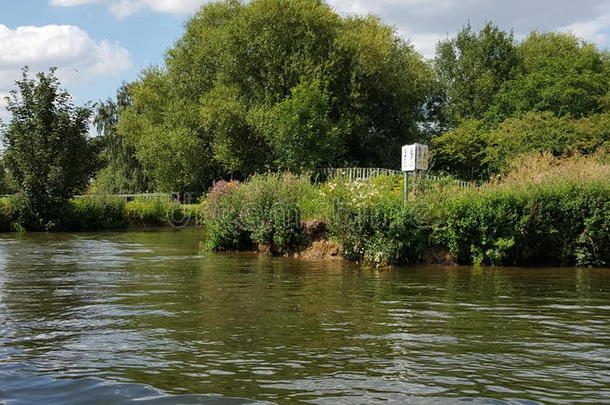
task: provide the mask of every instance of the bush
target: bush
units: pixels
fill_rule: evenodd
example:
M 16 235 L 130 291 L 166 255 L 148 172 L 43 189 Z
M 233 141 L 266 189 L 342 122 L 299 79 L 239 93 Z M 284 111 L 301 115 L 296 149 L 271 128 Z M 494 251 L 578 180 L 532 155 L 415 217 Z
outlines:
M 388 265 L 402 263 L 413 263 L 420 260 L 425 249 L 427 231 L 420 221 L 420 216 L 414 204 L 404 205 L 402 199 L 402 178 L 395 176 L 381 176 L 367 181 L 334 181 L 322 186 L 322 192 L 332 203 L 332 211 L 329 222 L 330 237 L 341 245 L 342 255 L 349 260 L 380 265 Z
M 242 195 L 239 188 L 239 183 L 222 181 L 216 183 L 210 190 L 204 203 L 203 213 L 204 221 L 205 237 L 204 248 L 207 250 L 214 250 L 218 251 L 227 250 L 241 250 L 251 248 L 252 242 L 248 233 L 241 224 L 241 215 L 243 203 Z
M 13 212 L 13 207 L 10 198 L 0 198 L 0 232 L 4 232 L 11 231 L 13 227 L 12 225 L 14 221 Z
M 432 152 L 434 168 L 454 175 L 465 180 L 484 180 L 509 168 L 511 162 L 522 154 L 547 153 L 557 157 L 565 157 L 577 154 L 591 154 L 610 149 L 610 114 L 606 113 L 593 115 L 589 117 L 574 119 L 568 116 L 558 117 L 548 112 L 539 113 L 531 112 L 520 117 L 507 119 L 496 127 L 486 127 L 483 121 L 466 121 L 456 128 L 432 140 Z
M 257 175 L 244 185 L 243 189 L 245 200 L 245 210 L 242 218 L 245 229 L 249 231 L 252 241 L 256 243 L 270 246 L 272 250 L 279 252 L 296 249 L 306 243 L 306 238 L 301 223 L 301 212 L 299 203 L 303 195 L 310 186 L 308 179 L 291 175 Z
M 126 227 L 127 223 L 125 201 L 119 197 L 99 196 L 87 196 L 72 200 L 64 217 L 64 222 L 63 229 L 79 231 L 90 230 L 96 230 L 117 229 Z
M 342 256 L 349 260 L 380 265 L 389 265 L 403 263 L 415 263 L 421 260 L 426 245 L 427 231 L 420 221 L 419 216 L 412 204 L 406 205 L 399 200 L 390 201 L 386 200 L 367 205 L 358 205 L 348 204 L 336 207 L 329 225 L 331 238 L 338 242 L 342 247 Z
M 204 211 L 206 234 L 205 248 L 212 250 L 247 249 L 254 244 L 264 245 L 273 252 L 280 253 L 297 250 L 306 243 L 307 239 L 302 226 L 303 206 L 318 194 L 307 178 L 292 175 L 271 174 L 254 176 L 247 182 L 242 184 L 222 182 L 216 184 L 210 191 L 206 200 Z
M 175 218 L 182 218 L 182 209 L 179 203 L 157 198 L 142 198 L 126 203 L 126 209 L 127 221 L 132 225 L 150 225 L 157 226 L 169 223 L 170 219 Z
M 41 227 L 41 223 L 42 219 L 35 212 L 31 204 L 31 200 L 21 193 L 10 197 L 9 198 L 11 210 L 12 221 L 11 230 L 17 230 L 21 231 L 26 230 L 39 230 Z
M 560 182 L 513 189 L 491 189 L 467 192 L 449 202 L 443 215 L 437 218 L 433 234 L 433 240 L 437 246 L 447 247 L 457 258 L 460 264 L 520 265 L 541 263 L 547 264 L 589 266 L 601 266 L 610 263 L 610 185 L 599 183 L 578 183 Z

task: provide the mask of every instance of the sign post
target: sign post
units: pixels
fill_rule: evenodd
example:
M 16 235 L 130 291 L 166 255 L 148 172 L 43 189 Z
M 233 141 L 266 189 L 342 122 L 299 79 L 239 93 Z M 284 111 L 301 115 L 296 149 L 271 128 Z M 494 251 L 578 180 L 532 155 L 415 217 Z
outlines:
M 406 145 L 402 147 L 402 170 L 404 174 L 403 189 L 403 193 L 405 204 L 408 200 L 408 177 L 410 172 L 426 171 L 428 169 L 429 153 L 429 146 L 416 143 L 411 145 Z M 414 188 L 416 186 L 414 177 Z

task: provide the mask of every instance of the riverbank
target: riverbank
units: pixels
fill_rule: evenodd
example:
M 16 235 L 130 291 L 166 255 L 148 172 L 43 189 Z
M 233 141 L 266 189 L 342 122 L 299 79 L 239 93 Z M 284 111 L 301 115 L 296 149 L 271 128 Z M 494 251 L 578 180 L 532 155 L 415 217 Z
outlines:
M 81 197 L 71 200 L 63 210 L 63 214 L 53 230 L 58 231 L 84 231 L 115 230 L 146 227 L 174 226 L 179 227 L 196 224 L 201 221 L 200 215 L 201 209 L 200 205 L 182 205 L 178 203 L 158 198 L 140 198 L 133 201 L 127 201 L 123 198 L 99 195 L 93 196 Z M 28 214 L 20 196 L 0 198 L 0 232 L 11 232 L 28 231 L 36 228 L 28 226 Z
M 474 188 L 462 189 L 451 179 L 420 183 L 410 194 L 408 204 L 403 203 L 402 176 L 380 176 L 365 180 L 336 177 L 322 184 L 313 184 L 308 177 L 285 174 L 257 175 L 244 182 L 219 182 L 210 190 L 202 204 L 184 205 L 159 199 L 143 199 L 127 202 L 120 198 L 103 196 L 72 199 L 54 230 L 65 231 L 85 231 L 167 226 L 203 225 L 201 249 L 213 251 L 256 251 L 267 254 L 320 259 L 340 259 L 379 266 L 418 264 L 586 266 L 603 267 L 610 263 L 610 165 L 604 159 L 579 157 L 560 160 L 545 155 L 525 158 L 517 162 L 502 178 Z M 0 231 L 28 230 L 18 198 L 0 199 Z
M 610 263 L 610 196 L 609 167 L 606 163 L 591 159 L 577 158 L 560 161 L 548 156 L 543 156 L 521 161 L 500 181 L 491 182 L 474 189 L 460 189 L 450 180 L 420 185 L 407 204 L 402 201 L 402 180 L 400 176 L 382 176 L 368 180 L 351 181 L 337 178 L 319 186 L 311 184 L 307 178 L 290 175 L 255 176 L 245 183 L 218 183 L 208 194 L 202 214 L 206 232 L 205 250 L 254 250 L 281 255 L 310 255 L 314 257 L 342 257 L 348 260 L 381 266 L 430 262 L 484 265 L 523 265 L 603 266 Z M 311 223 L 324 230 L 324 236 L 309 227 Z

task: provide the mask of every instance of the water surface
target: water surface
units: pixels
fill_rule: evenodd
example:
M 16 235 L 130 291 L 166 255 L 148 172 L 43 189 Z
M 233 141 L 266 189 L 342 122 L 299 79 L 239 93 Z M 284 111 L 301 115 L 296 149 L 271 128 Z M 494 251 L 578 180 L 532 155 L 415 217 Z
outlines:
M 242 254 L 198 254 L 199 235 L 196 230 L 113 233 L 0 235 L 0 403 L 5 404 L 140 404 L 235 404 L 264 403 L 363 404 L 367 403 L 458 404 L 610 403 L 610 269 L 484 269 L 424 267 L 377 271 L 342 262 L 307 261 Z

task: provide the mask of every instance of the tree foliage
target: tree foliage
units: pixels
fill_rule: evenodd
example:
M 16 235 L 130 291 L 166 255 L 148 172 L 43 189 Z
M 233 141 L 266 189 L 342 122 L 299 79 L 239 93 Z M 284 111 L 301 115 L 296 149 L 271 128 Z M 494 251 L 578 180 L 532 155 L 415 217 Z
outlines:
M 30 216 L 25 222 L 32 227 L 46 229 L 50 228 L 59 220 L 67 202 L 76 193 L 83 190 L 89 181 L 96 164 L 96 150 L 87 135 L 91 110 L 85 107 L 76 107 L 72 104 L 70 95 L 61 88 L 53 68 L 47 73 L 38 73 L 35 80 L 29 77 L 27 68 L 24 68 L 22 79 L 16 82 L 17 90 L 11 92 L 7 100 L 12 119 L 2 132 L 5 149 L 3 160 L 25 198 L 24 206 Z
M 117 91 L 116 100 L 110 99 L 96 103 L 94 111 L 93 123 L 100 137 L 101 145 L 103 149 L 101 155 L 106 165 L 96 174 L 95 182 L 92 186 L 93 191 L 110 194 L 125 193 L 135 193 L 147 191 L 148 187 L 147 180 L 143 173 L 139 163 L 135 156 L 135 150 L 133 146 L 127 145 L 124 138 L 117 130 L 117 125 L 121 114 L 131 103 L 131 97 L 129 86 L 124 83 Z
M 10 174 L 7 170 L 3 161 L 0 158 L 0 195 L 6 195 L 14 193 L 16 191 L 16 187 L 12 178 Z
M 533 153 L 549 153 L 560 158 L 575 154 L 590 154 L 602 150 L 610 150 L 610 114 L 606 113 L 575 119 L 565 116 L 559 117 L 549 111 L 540 113 L 530 112 L 520 117 L 507 119 L 493 129 L 488 129 L 482 120 L 474 120 L 465 122 L 457 128 L 433 140 L 434 160 L 435 168 L 468 180 L 486 180 L 491 175 L 497 174 L 506 169 L 511 161 L 521 155 Z
M 160 189 L 201 189 L 220 175 L 243 177 L 265 169 L 288 168 L 294 170 L 322 165 L 356 164 L 389 166 L 397 164 L 396 148 L 408 141 L 418 139 L 425 98 L 433 81 L 432 70 L 408 43 L 398 37 L 393 28 L 385 25 L 377 17 L 342 17 L 320 0 L 256 0 L 246 3 L 235 0 L 225 0 L 205 5 L 187 24 L 185 33 L 167 53 L 165 67 L 146 70 L 139 81 L 132 86 L 133 104 L 122 114 L 118 129 L 136 149 L 136 157 Z
M 548 152 L 560 157 L 574 152 L 590 153 L 608 144 L 607 131 L 610 82 L 609 76 L 610 62 L 608 54 L 571 34 L 561 33 L 532 33 L 520 43 L 514 44 L 511 34 L 502 32 L 489 23 L 482 31 L 474 34 L 469 26 L 454 38 L 439 44 L 435 65 L 446 95 L 441 109 L 448 131 L 433 140 L 433 152 L 437 168 L 466 179 L 483 180 L 503 169 L 509 160 L 523 153 Z
M 519 63 L 513 80 L 507 81 L 497 95 L 495 105 L 491 112 L 497 122 L 507 117 L 518 116 L 531 111 L 549 111 L 558 116 L 584 117 L 601 111 L 603 99 L 610 89 L 609 71 L 610 67 L 608 55 L 599 51 L 595 46 L 567 33 L 544 33 L 532 32 L 518 47 Z
M 444 98 L 441 113 L 441 122 L 444 126 L 453 127 L 465 120 L 483 118 L 493 104 L 496 95 L 506 81 L 511 79 L 519 59 L 512 32 L 504 32 L 491 23 L 487 23 L 480 32 L 475 32 L 469 24 L 453 38 L 440 42 L 437 47 L 435 66 Z

